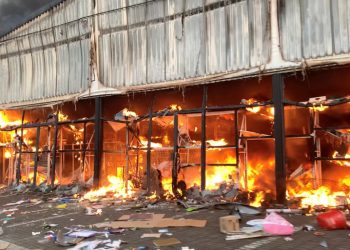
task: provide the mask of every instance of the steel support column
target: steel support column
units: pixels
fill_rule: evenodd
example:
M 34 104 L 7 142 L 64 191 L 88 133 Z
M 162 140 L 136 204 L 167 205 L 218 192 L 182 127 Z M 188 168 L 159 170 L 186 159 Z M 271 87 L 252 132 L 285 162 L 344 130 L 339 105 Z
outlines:
M 54 187 L 55 181 L 56 169 L 56 165 L 57 147 L 58 127 L 59 117 L 59 112 L 58 110 L 56 115 L 55 113 L 54 130 L 54 134 L 52 150 L 52 158 L 51 175 L 50 173 L 51 181 L 51 186 Z
M 206 186 L 206 116 L 207 96 L 207 86 L 204 86 L 203 89 L 202 109 L 201 114 L 201 161 L 201 189 L 204 190 L 205 190 Z
M 285 157 L 285 136 L 284 113 L 284 106 L 283 102 L 284 98 L 284 83 L 282 74 L 277 74 L 272 76 L 272 86 L 274 109 L 274 127 L 275 149 L 275 176 L 276 192 L 276 196 L 277 202 L 281 204 L 285 204 L 286 200 L 286 180 Z
M 147 138 L 148 136 L 147 151 L 147 161 L 146 165 L 147 183 L 147 191 L 149 195 L 151 192 L 151 144 L 153 129 L 153 122 L 152 124 L 153 116 L 153 108 L 155 97 L 153 97 L 151 105 L 149 111 L 149 122 L 148 133 Z
M 178 195 L 177 186 L 177 181 L 179 165 L 179 147 L 178 143 L 179 139 L 178 118 L 178 114 L 176 111 L 174 114 L 174 139 L 173 154 L 172 158 L 173 162 L 172 175 L 172 188 L 173 194 Z
M 96 188 L 99 184 L 99 182 L 100 174 L 101 164 L 103 140 L 103 126 L 101 117 L 102 113 L 102 101 L 101 97 L 96 97 L 95 100 L 95 117 L 94 121 L 95 125 L 94 156 L 94 168 L 93 183 Z
M 236 172 L 237 183 L 239 187 L 240 185 L 240 138 L 239 140 L 240 135 L 240 131 L 238 117 L 238 110 L 235 110 L 234 116 L 235 122 L 234 120 L 235 132 L 235 142 L 236 164 L 236 168 L 237 174 Z
M 21 160 L 22 154 L 23 140 L 24 142 L 23 135 L 23 126 L 25 115 L 25 111 L 22 111 L 21 128 L 21 132 L 20 139 L 18 143 L 19 147 L 18 160 L 16 166 L 16 184 L 18 185 L 21 179 Z M 17 136 L 17 131 L 16 134 Z
M 40 132 L 41 128 L 39 127 L 37 127 L 36 136 L 36 145 L 34 163 L 34 169 L 33 184 L 34 188 L 37 184 L 37 171 L 39 156 L 40 139 Z
M 86 153 L 87 147 L 86 142 L 87 124 L 85 121 L 84 126 L 83 140 L 83 144 L 82 161 L 82 181 L 85 182 L 85 173 Z

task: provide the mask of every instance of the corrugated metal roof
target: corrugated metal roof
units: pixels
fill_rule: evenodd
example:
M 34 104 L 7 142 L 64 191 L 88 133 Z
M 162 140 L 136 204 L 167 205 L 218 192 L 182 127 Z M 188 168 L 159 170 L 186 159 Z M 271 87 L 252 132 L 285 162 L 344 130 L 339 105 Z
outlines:
M 349 40 L 350 34 L 349 26 L 350 20 L 350 4 L 348 0 L 320 0 L 316 1 L 302 0 L 279 0 L 279 16 L 281 31 L 281 37 L 282 53 L 285 60 L 295 61 L 299 61 L 303 59 L 317 58 L 348 53 L 350 48 L 350 44 Z
M 205 1 L 200 0 L 186 1 L 182 0 L 172 1 L 165 1 L 159 0 L 150 2 L 146 4 L 117 11 L 113 14 L 120 16 L 127 15 L 127 20 L 111 27 L 110 13 L 99 15 L 99 28 L 101 32 L 99 47 L 100 81 L 105 85 L 111 87 L 130 86 L 155 83 L 186 78 L 191 78 L 260 66 L 269 62 L 269 41 L 270 37 L 268 4 L 268 0 L 230 1 L 209 1 L 204 5 Z M 101 0 L 96 3 L 99 12 L 115 9 L 110 0 Z M 129 4 L 136 4 L 146 2 L 143 0 L 129 2 Z M 125 7 L 126 1 L 120 1 Z
M 0 96 L 0 103 L 13 103 L 17 102 L 43 99 L 51 97 L 62 96 L 81 92 L 87 89 L 91 80 L 90 73 L 90 37 L 93 18 L 79 19 L 93 14 L 93 5 L 92 0 L 66 0 L 65 3 L 57 6 L 52 10 L 52 14 L 48 12 L 4 37 L 5 42 L 0 43 L 0 68 L 4 76 L 1 80 L 1 88 L 8 91 L 1 91 Z
M 135 89 L 172 86 L 190 82 L 195 83 L 212 78 L 218 80 L 233 77 L 245 77 L 262 72 L 301 68 L 304 60 L 317 59 L 316 63 L 326 63 L 337 59 L 339 55 L 349 61 L 350 38 L 349 25 L 350 7 L 347 0 L 320 0 L 316 1 L 298 0 L 162 0 L 66 0 L 65 2 L 8 35 L 0 44 L 0 103 L 18 107 L 18 103 L 42 102 L 46 99 L 55 100 L 84 92 L 90 94 L 87 90 L 93 81 L 98 80 L 107 88 L 95 93 L 108 93 L 115 90 L 121 92 Z M 279 6 L 278 13 L 275 9 L 277 1 Z

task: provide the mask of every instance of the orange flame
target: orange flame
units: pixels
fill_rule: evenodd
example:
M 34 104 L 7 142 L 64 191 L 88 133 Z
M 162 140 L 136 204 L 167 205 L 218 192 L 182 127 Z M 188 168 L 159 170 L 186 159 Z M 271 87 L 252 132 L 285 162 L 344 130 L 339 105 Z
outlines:
M 125 183 L 122 177 L 109 175 L 107 178 L 109 182 L 109 185 L 100 188 L 96 190 L 93 190 L 87 193 L 83 196 L 83 199 L 91 200 L 95 200 L 101 197 L 105 196 L 109 193 L 113 193 L 115 198 L 127 198 L 131 197 L 134 193 L 133 189 L 133 185 L 129 181 L 128 183 L 128 187 L 125 187 Z
M 148 145 L 148 140 L 145 138 L 141 136 L 139 137 L 140 141 L 140 142 L 143 147 L 147 147 Z M 151 142 L 151 148 L 161 148 L 164 146 L 160 143 Z
M 11 152 L 7 150 L 4 152 L 4 157 L 7 159 L 11 158 L 12 156 Z
M 215 140 L 209 140 L 205 141 L 211 146 L 215 146 L 213 147 L 218 146 L 224 146 L 228 144 L 225 140 L 226 139 L 221 138 L 223 139 Z
M 136 112 L 131 111 L 126 108 L 125 108 L 121 111 L 123 112 L 123 116 L 128 117 L 138 118 L 138 114 L 137 116 Z

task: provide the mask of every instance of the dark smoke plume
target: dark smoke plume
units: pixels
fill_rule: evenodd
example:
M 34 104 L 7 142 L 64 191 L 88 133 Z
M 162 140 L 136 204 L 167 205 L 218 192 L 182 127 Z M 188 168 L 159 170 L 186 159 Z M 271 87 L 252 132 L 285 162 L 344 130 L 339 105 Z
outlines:
M 6 34 L 21 25 L 32 19 L 62 1 L 63 0 L 0 0 L 0 37 Z

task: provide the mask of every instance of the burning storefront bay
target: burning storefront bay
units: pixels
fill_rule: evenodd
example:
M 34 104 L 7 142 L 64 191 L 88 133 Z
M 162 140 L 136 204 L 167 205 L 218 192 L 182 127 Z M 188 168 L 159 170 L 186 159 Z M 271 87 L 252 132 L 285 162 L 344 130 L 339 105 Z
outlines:
M 101 98 L 104 104 L 100 116 L 96 118 L 96 103 L 92 100 L 85 101 L 77 106 L 68 104 L 47 109 L 20 112 L 2 111 L 1 118 L 3 167 L 2 182 L 8 184 L 24 184 L 48 191 L 64 186 L 81 185 L 80 190 L 90 189 L 81 196 L 82 200 L 116 199 L 126 202 L 147 196 L 152 200 L 162 199 L 167 200 L 181 199 L 190 202 L 202 203 L 211 202 L 241 202 L 255 206 L 273 207 L 277 204 L 276 157 L 275 106 L 269 94 L 258 86 L 258 94 L 248 98 L 242 98 L 243 92 L 252 92 L 249 88 L 233 97 L 234 103 L 222 97 L 221 85 L 212 85 L 209 92 L 202 92 L 207 86 L 186 90 L 191 99 L 184 98 L 182 93 L 176 98 L 176 91 L 164 91 L 156 95 L 138 95 L 139 101 L 125 106 L 127 98 L 118 100 L 111 97 Z M 306 100 L 290 101 L 285 102 L 286 178 L 286 205 L 301 208 L 334 207 L 347 204 L 350 191 L 349 150 L 349 132 L 346 121 L 341 127 L 332 125 L 341 114 L 349 110 L 348 98 L 331 98 L 319 97 Z M 90 105 L 92 109 L 81 109 L 86 105 Z

